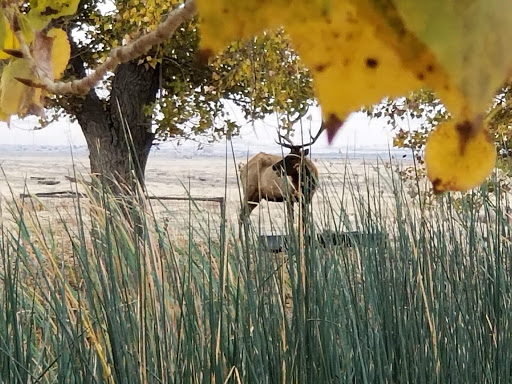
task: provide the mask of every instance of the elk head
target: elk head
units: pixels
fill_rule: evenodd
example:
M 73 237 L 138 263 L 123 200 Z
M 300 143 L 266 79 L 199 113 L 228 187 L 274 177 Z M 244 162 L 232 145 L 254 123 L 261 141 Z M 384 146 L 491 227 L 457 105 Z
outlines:
M 290 153 L 281 160 L 273 165 L 272 169 L 282 175 L 286 174 L 291 175 L 299 174 L 299 167 L 304 163 L 304 159 L 309 155 L 309 149 L 303 149 L 312 145 L 317 141 L 317 140 L 325 129 L 325 125 L 323 123 L 315 136 L 311 138 L 310 142 L 299 145 L 293 144 L 287 134 L 286 136 L 280 135 L 280 140 L 276 142 L 283 147 L 290 149 Z
M 295 149 L 291 149 L 290 154 L 286 155 L 283 159 L 273 165 L 272 169 L 282 176 L 286 175 L 291 175 L 299 172 L 299 167 L 304 163 L 304 159 L 309 155 L 309 149 L 297 149 L 293 148 Z

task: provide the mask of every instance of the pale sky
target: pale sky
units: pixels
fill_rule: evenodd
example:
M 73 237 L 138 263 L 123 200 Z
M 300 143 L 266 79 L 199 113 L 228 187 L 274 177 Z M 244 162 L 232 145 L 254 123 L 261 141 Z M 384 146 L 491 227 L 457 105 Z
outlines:
M 9 129 L 5 123 L 0 123 L 0 144 L 21 145 L 66 146 L 82 146 L 86 144 L 85 139 L 77 123 L 72 123 L 66 118 L 41 130 L 32 130 L 36 126 L 37 118 L 29 117 L 24 120 L 13 118 Z M 370 147 L 387 149 L 392 144 L 392 134 L 380 119 L 371 120 L 360 113 L 351 115 L 332 144 L 333 151 L 342 148 Z M 268 119 L 264 121 L 256 122 L 254 126 L 250 125 L 244 126 L 241 133 L 241 138 L 236 140 L 238 144 L 250 147 L 254 145 L 261 146 L 274 146 L 277 136 L 274 119 Z M 312 134 L 315 134 L 319 126 L 320 118 L 320 113 L 315 111 L 311 120 L 304 120 L 303 125 L 305 132 L 305 141 L 309 139 L 308 134 L 309 125 L 312 125 Z M 324 133 L 314 145 L 318 148 L 329 148 Z M 295 133 L 294 141 L 300 142 L 299 134 Z M 301 129 L 297 128 L 296 132 Z

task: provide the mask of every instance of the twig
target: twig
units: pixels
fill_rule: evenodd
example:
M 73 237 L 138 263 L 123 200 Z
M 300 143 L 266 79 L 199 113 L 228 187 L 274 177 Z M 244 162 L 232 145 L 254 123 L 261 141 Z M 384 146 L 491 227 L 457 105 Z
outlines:
M 82 184 L 84 184 L 88 186 L 92 186 L 93 184 L 89 181 L 82 179 L 78 179 L 74 177 L 72 177 L 65 175 L 64 177 L 69 181 L 73 183 Z
M 79 197 L 84 198 L 88 196 L 84 194 L 71 191 L 58 191 L 56 192 L 43 192 L 31 194 L 29 193 L 22 193 L 18 196 L 21 198 L 44 197 L 45 198 L 56 198 Z

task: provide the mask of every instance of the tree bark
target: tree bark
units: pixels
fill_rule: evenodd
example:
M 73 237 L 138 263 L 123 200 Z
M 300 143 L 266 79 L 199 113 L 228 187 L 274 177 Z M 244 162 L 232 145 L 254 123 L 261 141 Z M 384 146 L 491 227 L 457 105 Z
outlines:
M 144 185 L 144 174 L 149 154 L 154 138 L 151 128 L 151 115 L 144 114 L 144 107 L 154 102 L 158 88 L 158 71 L 152 68 L 147 69 L 143 66 L 132 63 L 126 63 L 118 67 L 112 85 L 110 99 L 103 114 L 107 115 L 108 126 L 97 124 L 91 114 L 99 112 L 97 106 L 90 111 L 86 111 L 77 117 L 86 138 L 90 153 L 91 172 L 99 174 L 110 181 L 123 184 L 130 188 L 134 188 L 133 181 Z
M 159 84 L 159 67 L 154 68 L 131 62 L 119 65 L 114 74 L 110 96 L 107 100 L 100 99 L 94 89 L 87 94 L 84 99 L 79 102 L 75 100 L 70 100 L 68 113 L 75 115 L 81 127 L 88 145 L 91 171 L 98 176 L 117 193 L 126 188 L 133 191 L 137 182 L 144 186 L 144 175 L 150 150 L 154 139 L 154 134 L 151 128 L 152 116 L 145 113 L 145 107 L 155 102 Z M 85 68 L 83 62 L 77 54 L 71 61 L 71 66 L 75 76 L 80 77 L 85 76 Z

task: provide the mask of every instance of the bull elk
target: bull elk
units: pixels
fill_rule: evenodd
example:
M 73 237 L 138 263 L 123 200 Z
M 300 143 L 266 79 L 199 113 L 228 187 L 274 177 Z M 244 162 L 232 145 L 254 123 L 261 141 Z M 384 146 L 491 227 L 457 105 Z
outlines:
M 307 158 L 310 150 L 303 148 L 313 145 L 325 129 L 323 123 L 318 133 L 314 136 L 308 144 L 294 145 L 288 137 L 280 135 L 280 145 L 291 150 L 285 157 L 261 152 L 251 158 L 240 170 L 242 187 L 244 193 L 240 218 L 241 224 L 258 205 L 263 200 L 274 202 L 286 202 L 289 219 L 293 222 L 294 204 L 301 200 L 304 207 L 310 203 L 318 185 L 318 170 L 311 160 Z

